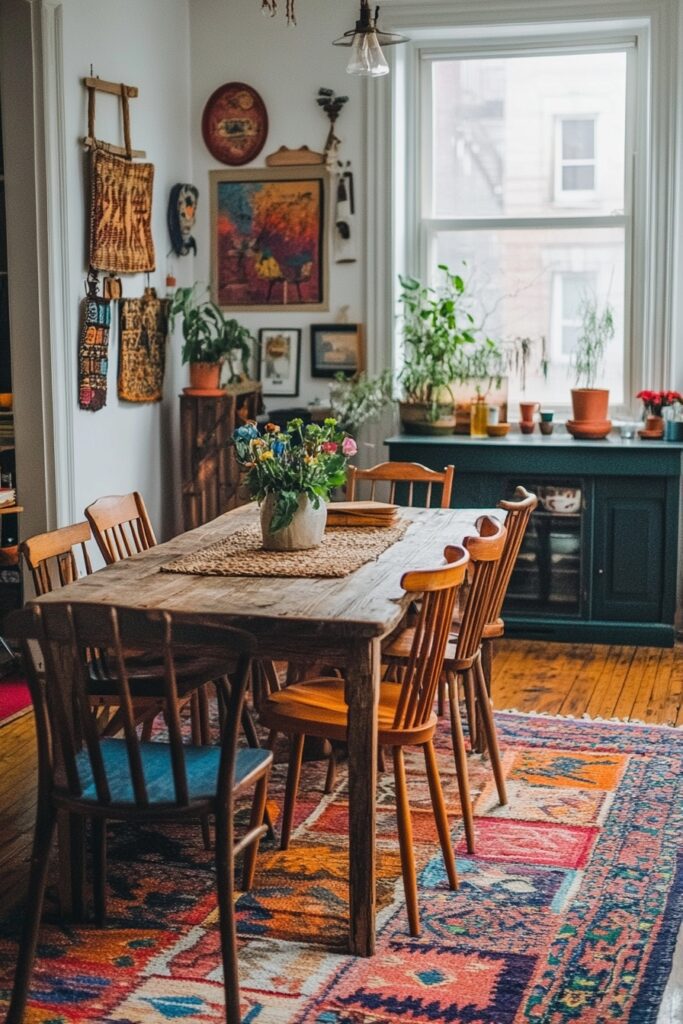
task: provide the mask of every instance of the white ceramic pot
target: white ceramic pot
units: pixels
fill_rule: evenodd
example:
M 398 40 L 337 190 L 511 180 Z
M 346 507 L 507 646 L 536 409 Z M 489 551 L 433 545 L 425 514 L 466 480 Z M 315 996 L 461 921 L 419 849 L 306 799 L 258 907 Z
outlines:
M 290 524 L 274 533 L 269 530 L 275 507 L 275 496 L 269 493 L 259 508 L 264 549 L 271 550 L 288 551 L 305 550 L 319 546 L 323 538 L 327 516 L 326 504 L 322 499 L 317 510 L 313 505 L 306 494 L 299 495 L 299 506 Z

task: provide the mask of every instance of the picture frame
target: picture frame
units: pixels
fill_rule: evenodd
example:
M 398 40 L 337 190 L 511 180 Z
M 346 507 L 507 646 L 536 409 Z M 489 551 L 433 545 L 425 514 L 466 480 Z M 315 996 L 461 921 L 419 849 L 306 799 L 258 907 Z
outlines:
M 296 397 L 299 393 L 302 330 L 297 328 L 261 328 L 259 333 L 258 370 L 257 376 L 262 385 L 262 394 L 266 397 Z
M 324 165 L 210 171 L 211 281 L 212 300 L 222 309 L 233 311 L 310 312 L 328 310 L 328 231 L 329 175 Z
M 311 325 L 311 376 L 319 378 L 332 378 L 339 372 L 343 372 L 347 377 L 352 377 L 362 370 L 364 362 L 362 325 L 345 323 Z

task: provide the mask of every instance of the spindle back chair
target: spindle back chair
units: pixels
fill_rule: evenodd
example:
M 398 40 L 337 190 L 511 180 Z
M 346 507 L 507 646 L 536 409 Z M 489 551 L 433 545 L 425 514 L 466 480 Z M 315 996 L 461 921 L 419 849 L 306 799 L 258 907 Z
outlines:
M 78 551 L 84 571 L 88 575 L 92 573 L 92 566 L 87 546 L 92 537 L 89 524 L 85 521 L 30 537 L 20 544 L 20 551 L 31 573 L 37 597 L 51 592 L 58 586 L 65 586 L 77 580 L 81 574 L 81 568 L 78 563 Z
M 244 884 L 248 889 L 253 879 L 258 842 L 266 830 L 262 823 L 272 754 L 262 749 L 238 750 L 239 721 L 256 641 L 242 630 L 209 626 L 198 617 L 98 605 L 62 603 L 30 607 L 12 615 L 7 625 L 8 635 L 21 641 L 35 710 L 38 745 L 38 804 L 27 913 L 24 922 L 8 1024 L 19 1024 L 23 1016 L 38 936 L 50 847 L 58 810 L 92 821 L 95 839 L 94 898 L 97 920 L 105 919 L 106 820 L 125 820 L 140 823 L 216 816 L 216 871 L 226 998 L 226 1020 L 233 1024 L 240 1021 L 239 986 L 233 900 L 235 854 L 246 848 Z M 191 747 L 184 745 L 178 708 L 177 656 L 209 652 L 231 676 L 230 701 L 221 746 Z M 169 735 L 166 742 L 144 742 L 137 736 L 128 666 L 132 651 L 164 665 L 164 706 Z M 124 739 L 104 739 L 98 734 L 89 707 L 89 669 L 87 652 L 94 647 L 107 652 L 107 660 L 116 666 L 116 685 L 123 718 Z M 235 842 L 233 824 L 234 800 L 256 787 L 247 834 Z M 45 674 L 36 671 L 30 642 L 39 643 L 45 663 Z
M 416 491 L 425 498 L 418 505 L 428 508 L 432 507 L 433 488 L 441 487 L 441 500 L 437 507 L 446 508 L 450 507 L 455 469 L 451 464 L 442 471 L 433 470 L 418 463 L 404 462 L 384 462 L 367 469 L 350 466 L 347 477 L 347 497 L 349 501 L 359 500 L 359 484 L 366 482 L 370 483 L 369 500 L 376 500 L 378 485 L 380 485 L 380 495 L 388 493 L 388 501 L 395 504 L 398 488 L 398 495 L 403 506 L 412 507 L 415 503 Z M 407 501 L 403 499 L 407 490 Z M 379 496 L 377 500 L 385 500 Z
M 106 564 L 111 564 L 153 547 L 157 543 L 144 501 L 139 491 L 124 495 L 108 496 L 98 499 L 85 509 L 85 514 Z

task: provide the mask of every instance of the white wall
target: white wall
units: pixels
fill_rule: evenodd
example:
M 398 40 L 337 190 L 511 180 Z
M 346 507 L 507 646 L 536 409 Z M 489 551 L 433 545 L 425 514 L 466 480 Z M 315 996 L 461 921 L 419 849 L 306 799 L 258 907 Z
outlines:
M 99 77 L 138 86 L 140 96 L 130 101 L 132 143 L 155 165 L 153 224 L 157 270 L 149 276 L 159 295 L 164 295 L 169 242 L 165 215 L 169 191 L 175 182 L 190 180 L 188 0 L 64 0 L 62 12 L 65 160 L 68 188 L 63 198 L 67 205 L 68 265 L 65 299 L 73 317 L 69 338 L 53 337 L 53 345 L 64 343 L 74 381 L 77 371 L 78 312 L 87 267 L 86 232 L 87 161 L 78 140 L 86 133 L 87 101 L 81 78 L 92 70 Z M 168 347 L 163 403 L 138 404 L 119 401 L 117 394 L 118 346 L 117 306 L 113 306 L 107 406 L 96 413 L 75 409 L 73 426 L 74 462 L 74 502 L 76 514 L 99 495 L 139 490 L 144 494 L 154 525 L 162 536 L 174 532 L 173 511 L 178 490 L 177 396 L 183 379 L 177 340 Z M 116 98 L 98 94 L 96 104 L 97 137 L 122 144 L 119 103 Z M 131 298 L 142 295 L 146 275 L 124 275 L 123 294 Z M 192 257 L 176 261 L 179 284 L 192 281 Z
M 199 250 L 196 262 L 197 281 L 210 282 L 209 170 L 225 168 L 206 150 L 201 133 L 202 110 L 211 93 L 223 83 L 240 80 L 254 87 L 263 99 L 269 116 L 269 134 L 263 150 L 250 166 L 265 167 L 265 157 L 283 145 L 293 148 L 303 145 L 322 152 L 330 123 L 315 101 L 320 86 L 350 97 L 337 123 L 337 135 L 342 139 L 341 158 L 352 161 L 355 180 L 359 230 L 364 221 L 365 206 L 363 128 L 363 82 L 346 74 L 348 50 L 332 47 L 330 42 L 352 26 L 358 11 L 353 3 L 333 4 L 316 0 L 296 0 L 297 27 L 287 27 L 282 0 L 276 18 L 263 18 L 259 0 L 191 0 L 191 117 L 194 181 L 200 191 L 197 232 Z M 330 264 L 330 301 L 328 313 L 232 313 L 256 335 L 261 327 L 302 327 L 301 389 L 298 398 L 265 400 L 273 408 L 307 403 L 317 396 L 324 400 L 328 393 L 326 381 L 310 377 L 310 324 L 334 321 L 341 306 L 347 305 L 349 321 L 365 323 L 364 264 L 361 257 L 355 264 Z

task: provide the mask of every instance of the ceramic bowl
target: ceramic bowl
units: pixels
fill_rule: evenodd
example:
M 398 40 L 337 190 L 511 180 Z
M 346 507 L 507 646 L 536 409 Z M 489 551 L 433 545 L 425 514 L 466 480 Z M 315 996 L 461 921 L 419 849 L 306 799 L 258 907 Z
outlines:
M 486 429 L 488 437 L 503 437 L 508 434 L 510 427 L 510 423 L 500 423 L 496 424 L 488 424 Z
M 564 514 L 575 513 L 581 510 L 581 492 L 580 488 L 572 487 L 563 488 L 559 487 L 548 486 L 541 489 L 539 496 L 541 504 L 545 510 L 555 513 Z

